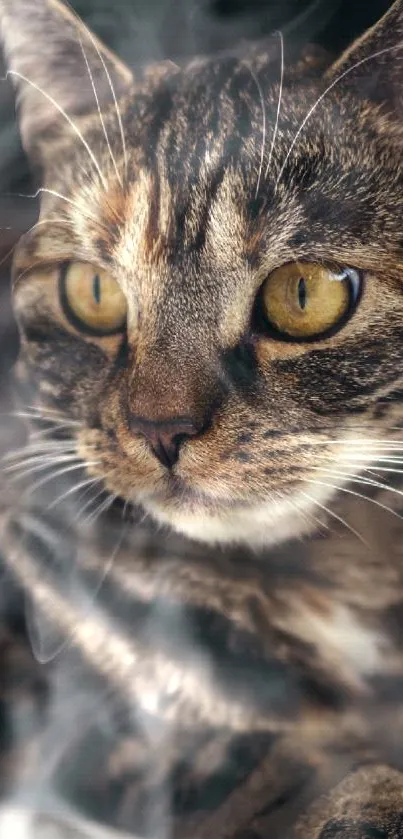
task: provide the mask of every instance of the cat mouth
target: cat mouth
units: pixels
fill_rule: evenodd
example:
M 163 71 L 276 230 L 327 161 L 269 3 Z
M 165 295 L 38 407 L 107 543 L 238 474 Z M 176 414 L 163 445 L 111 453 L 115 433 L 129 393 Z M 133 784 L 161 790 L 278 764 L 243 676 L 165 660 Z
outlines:
M 246 492 L 243 497 L 239 491 L 234 495 L 225 492 L 224 488 L 214 486 L 209 489 L 196 485 L 182 476 L 173 473 L 166 476 L 163 484 L 149 489 L 135 490 L 132 500 L 136 503 L 140 503 L 146 509 L 165 516 L 189 515 L 204 516 L 208 519 L 212 516 L 232 516 L 238 513 L 246 514 L 257 507 L 263 506 L 278 507 L 278 502 L 274 497 L 276 493 L 265 494 L 259 497 Z M 297 492 L 301 485 L 300 482 L 290 483 L 287 488 L 290 495 Z
M 288 486 L 288 491 L 280 500 L 274 496 L 259 499 L 255 497 L 243 498 L 231 498 L 221 494 L 214 495 L 194 487 L 182 479 L 175 478 L 167 481 L 165 488 L 145 493 L 136 500 L 152 518 L 191 539 L 206 543 L 244 543 L 261 548 L 280 543 L 312 532 L 315 522 L 313 518 L 308 515 L 315 503 L 315 499 L 308 499 L 308 495 L 300 495 L 301 485 Z M 329 494 L 321 488 L 318 495 L 325 501 Z
M 300 535 L 307 530 L 307 519 L 295 517 L 295 508 L 290 507 L 286 501 L 281 505 L 272 500 L 258 502 L 252 499 L 247 500 L 216 497 L 195 489 L 184 482 L 174 482 L 168 491 L 151 493 L 138 500 L 141 505 L 154 519 L 193 540 L 208 543 L 247 543 L 251 545 L 261 546 L 279 543 L 285 539 Z
M 167 509 L 172 508 L 183 511 L 199 513 L 202 510 L 208 511 L 227 510 L 237 508 L 245 508 L 250 506 L 250 502 L 245 500 L 226 498 L 208 492 L 192 485 L 182 477 L 171 475 L 167 481 L 163 489 L 159 489 L 152 492 L 143 497 L 143 501 L 146 505 L 150 504 Z

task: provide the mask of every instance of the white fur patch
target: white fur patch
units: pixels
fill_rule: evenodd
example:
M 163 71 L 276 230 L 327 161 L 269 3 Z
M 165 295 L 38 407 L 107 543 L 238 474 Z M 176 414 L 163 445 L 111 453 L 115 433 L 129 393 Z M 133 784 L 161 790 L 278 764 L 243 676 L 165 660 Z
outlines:
M 32 819 L 31 815 L 20 809 L 12 807 L 5 807 L 0 810 L 0 835 L 1 839 L 34 839 L 34 835 L 32 831 Z
M 116 832 L 108 827 L 107 828 L 79 818 L 67 821 L 61 818 L 54 817 L 44 818 L 38 814 L 23 807 L 19 807 L 15 804 L 0 809 L 0 839 L 136 839 L 133 833 L 129 837 L 126 833 Z
M 298 493 L 280 501 L 268 501 L 252 506 L 235 505 L 217 512 L 202 507 L 200 513 L 174 510 L 154 502 L 152 498 L 144 499 L 142 503 L 150 514 L 158 520 L 193 539 L 209 543 L 245 542 L 253 547 L 268 546 L 310 533 L 318 527 L 318 519 L 313 517 L 321 513 L 315 505 L 315 499 L 324 504 L 333 493 L 327 488 L 309 485 L 305 488 L 312 500 Z
M 217 492 L 217 485 L 202 488 L 211 499 L 211 506 L 200 504 L 200 511 L 184 508 L 179 510 L 154 500 L 151 495 L 138 499 L 151 515 L 161 522 L 195 540 L 210 543 L 224 543 L 239 542 L 248 544 L 252 547 L 270 546 L 311 533 L 327 520 L 334 523 L 339 517 L 325 506 L 349 481 L 350 471 L 357 473 L 377 460 L 378 450 L 372 441 L 355 435 L 352 439 L 346 433 L 345 440 L 335 441 L 334 460 L 320 468 L 321 461 L 318 448 L 317 467 L 314 462 L 312 473 L 300 490 L 280 500 L 273 499 L 247 504 L 228 503 L 228 508 L 221 506 L 226 497 Z M 214 497 L 218 502 L 214 510 Z M 354 495 L 354 490 L 349 491 Z
M 304 620 L 309 629 L 309 635 L 324 651 L 326 657 L 332 656 L 339 661 L 343 669 L 349 670 L 356 676 L 361 678 L 382 670 L 385 664 L 385 656 L 387 644 L 385 637 L 361 623 L 350 609 L 340 604 L 336 604 L 329 614 L 321 614 L 310 610 L 305 613 Z

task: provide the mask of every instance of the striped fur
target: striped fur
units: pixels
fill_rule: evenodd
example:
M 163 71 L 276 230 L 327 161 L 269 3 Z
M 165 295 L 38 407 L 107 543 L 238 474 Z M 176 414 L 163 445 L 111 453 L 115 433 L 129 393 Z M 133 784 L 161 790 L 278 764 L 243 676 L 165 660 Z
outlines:
M 168 63 L 131 74 L 56 0 L 24 0 L 0 0 L 0 20 L 11 73 L 17 86 L 23 142 L 42 176 L 40 222 L 21 240 L 14 261 L 14 303 L 22 340 L 15 380 L 33 432 L 40 427 L 61 459 L 52 481 L 40 448 L 27 461 L 26 492 L 13 491 L 5 468 L 1 500 L 6 595 L 22 614 L 21 590 L 29 597 L 28 617 L 5 619 L 1 653 L 7 675 L 0 710 L 16 738 L 3 749 L 8 781 L 4 798 L 16 784 L 21 804 L 53 818 L 61 809 L 126 835 L 182 839 L 320 839 L 401 835 L 402 547 L 401 489 L 403 320 L 401 215 L 403 210 L 401 63 L 403 4 L 398 0 L 384 19 L 333 66 L 286 53 L 284 78 L 280 37 L 217 57 L 195 59 L 183 67 Z M 307 343 L 274 341 L 257 326 L 256 304 L 263 281 L 274 268 L 297 258 L 352 266 L 363 274 L 362 293 L 353 316 L 329 337 Z M 59 301 L 59 270 L 70 260 L 88 261 L 112 273 L 128 298 L 126 334 L 99 339 L 83 335 L 68 321 Z M 168 473 L 132 425 L 138 416 L 156 422 L 189 416 L 200 433 L 184 442 L 177 465 Z M 26 674 L 30 711 L 19 694 L 20 666 Z M 31 658 L 28 635 L 41 664 Z

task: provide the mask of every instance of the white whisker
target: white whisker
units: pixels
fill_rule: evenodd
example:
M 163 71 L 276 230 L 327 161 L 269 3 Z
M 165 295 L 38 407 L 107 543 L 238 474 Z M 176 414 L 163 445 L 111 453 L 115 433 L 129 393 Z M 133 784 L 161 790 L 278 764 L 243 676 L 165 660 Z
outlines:
M 28 495 L 40 488 L 50 481 L 78 469 L 82 469 L 83 470 L 89 466 L 99 465 L 101 461 L 82 461 L 66 468 L 66 467 L 51 474 L 33 484 L 28 490 L 27 493 Z
M 305 482 L 331 489 L 338 492 L 339 491 L 369 502 L 398 518 L 403 521 L 403 517 L 396 511 L 373 498 L 369 497 L 343 486 L 337 486 L 328 482 L 326 482 L 305 478 Z
M 252 69 L 249 64 L 245 64 L 249 71 L 251 76 L 254 81 L 258 91 L 260 99 L 262 112 L 262 144 L 261 149 L 260 164 L 258 174 L 258 178 L 255 195 L 255 199 L 257 197 L 259 190 L 261 178 L 263 167 L 265 148 L 266 142 L 266 111 L 263 93 L 260 83 L 256 75 Z
M 60 443 L 60 441 L 43 441 L 40 445 L 36 444 L 25 446 L 19 449 L 14 450 L 3 457 L 1 462 L 6 463 L 19 460 L 25 462 L 27 462 L 36 456 L 48 454 L 56 454 L 63 451 L 74 450 L 75 447 L 73 441 Z
M 283 36 L 281 31 L 279 31 L 280 44 L 281 52 L 281 67 L 280 84 L 278 101 L 276 119 L 268 161 L 265 174 L 265 177 L 267 177 L 269 170 L 272 158 L 273 153 L 278 130 L 279 118 L 281 106 L 282 98 L 284 75 L 284 47 Z
M 63 421 L 63 425 L 68 424 L 73 427 L 81 427 L 82 423 L 76 420 L 67 420 L 64 415 L 46 413 L 38 410 L 36 414 L 33 409 L 30 410 L 12 412 L 9 416 L 38 421 L 42 421 L 48 423 L 53 423 L 57 427 L 60 422 Z M 54 431 L 54 429 L 45 429 L 48 430 Z
M 358 483 L 364 485 L 388 491 L 403 496 L 403 491 L 391 486 L 369 478 L 361 476 L 360 477 L 355 473 L 345 472 L 336 468 L 319 468 L 321 472 L 332 475 L 337 478 L 338 477 L 344 478 L 350 482 Z
M 348 460 L 346 459 L 345 465 L 351 467 L 355 466 L 360 469 L 362 468 L 365 471 L 370 471 L 367 466 L 364 465 L 369 462 L 373 465 L 376 465 L 377 470 L 380 472 L 385 472 L 398 473 L 403 474 L 403 470 L 395 469 L 397 468 L 385 467 L 377 464 L 384 463 L 391 463 L 400 466 L 403 462 L 401 458 L 373 458 L 369 461 L 360 461 L 355 459 Z M 320 468 L 319 466 L 314 468 Z
M 69 445 L 68 447 L 46 449 L 42 451 L 34 451 L 25 457 L 21 456 L 19 460 L 16 457 L 13 462 L 2 470 L 5 472 L 11 472 L 20 469 L 26 465 L 41 461 L 43 462 L 47 461 L 52 462 L 57 455 L 66 457 L 66 453 L 72 453 L 76 451 L 75 446 Z
M 393 454 L 390 448 L 385 451 L 385 454 L 377 454 L 376 449 L 373 454 L 364 455 L 355 455 L 343 454 L 343 460 L 346 464 L 353 465 L 355 464 L 360 465 L 380 463 L 387 463 L 400 464 L 403 459 L 402 455 L 398 454 Z M 398 449 L 393 450 L 399 452 L 399 448 Z
M 45 407 L 41 405 L 34 405 L 26 404 L 25 407 L 28 410 L 39 413 L 43 413 L 44 410 L 49 414 L 56 416 L 56 417 L 65 418 L 65 415 L 61 411 L 49 407 Z
M 116 492 L 110 495 L 99 505 L 97 509 L 83 520 L 84 522 L 94 524 L 97 520 L 102 514 L 104 512 L 110 508 L 115 500 L 118 496 Z
M 351 445 L 360 445 L 367 448 L 375 445 L 376 449 L 375 450 L 387 449 L 397 447 L 403 450 L 403 440 L 373 439 L 367 439 L 360 437 L 362 438 L 333 438 L 335 439 L 328 438 L 324 440 L 317 440 L 309 441 L 311 445 L 332 445 L 336 444 Z
M 117 165 L 116 160 L 113 154 L 108 134 L 100 105 L 98 94 L 96 88 L 94 79 L 88 60 L 80 35 L 78 35 L 78 38 L 88 73 L 92 87 L 101 125 L 103 131 L 110 156 L 121 188 L 123 187 L 121 177 Z
M 123 507 L 122 514 L 122 519 L 124 520 L 128 507 L 130 503 L 131 502 L 127 499 Z
M 319 519 L 313 514 L 305 509 L 301 509 L 301 507 L 298 503 L 298 499 L 287 498 L 285 494 L 284 496 L 281 496 L 281 500 L 286 502 L 301 515 L 308 521 L 310 521 L 324 529 L 328 530 L 330 529 L 327 524 Z M 299 495 L 304 494 L 300 492 Z
M 84 487 L 88 487 L 98 483 L 104 479 L 100 477 L 94 477 L 85 480 L 81 482 L 75 486 L 69 489 L 65 492 L 59 496 L 48 506 L 48 510 L 52 509 L 56 506 L 62 501 L 71 495 L 77 492 Z
M 17 472 L 10 479 L 11 484 L 12 483 L 19 481 L 28 476 L 37 472 L 48 470 L 62 463 L 74 462 L 81 459 L 79 455 L 64 455 L 60 457 L 43 456 L 35 465 L 31 463 L 28 469 L 23 469 L 25 464 L 20 464 L 16 467 L 11 467 L 5 470 L 7 472 Z
M 73 227 L 73 223 L 70 219 L 61 217 L 56 217 L 52 218 L 48 218 L 39 220 L 28 229 L 23 235 L 26 236 L 38 227 L 46 225 L 53 224 L 62 225 L 66 227 Z M 17 193 L 14 195 L 17 197 L 32 198 L 34 196 Z
M 106 225 L 102 224 L 97 216 L 91 213 L 84 212 L 82 207 L 76 202 L 59 192 L 49 188 L 39 187 L 35 193 L 31 194 L 17 193 L 18 197 L 21 197 L 34 200 L 42 193 L 51 195 L 59 199 L 64 201 L 75 208 L 83 217 L 95 222 L 100 227 L 106 229 Z
M 89 499 L 77 513 L 74 518 L 75 522 L 81 518 L 84 511 L 93 504 L 95 504 L 96 500 L 101 496 L 105 494 L 105 489 L 103 486 L 95 495 L 89 498 Z M 86 493 L 83 493 L 84 497 L 85 497 Z
M 127 174 L 128 165 L 126 143 L 122 119 L 117 98 L 114 87 L 108 68 L 101 52 L 92 34 L 91 30 L 80 21 L 80 22 L 93 45 L 101 62 L 103 69 L 109 85 L 114 103 L 117 119 L 121 137 L 125 169 L 125 173 Z M 75 15 L 76 13 L 72 10 Z
M 91 597 L 94 604 L 105 581 L 113 566 L 117 554 L 125 537 L 127 530 L 127 524 L 122 527 L 118 540 L 113 550 L 109 556 L 104 566 L 102 573 L 94 590 Z M 109 506 L 113 503 L 117 496 L 112 494 L 111 498 L 108 498 Z M 102 511 L 100 511 L 97 517 L 98 518 Z
M 377 479 L 381 477 L 378 472 L 372 469 L 366 468 L 363 470 L 367 473 L 374 476 Z
M 95 504 L 95 503 L 100 496 L 105 494 L 106 490 L 103 486 L 99 491 L 85 502 L 84 506 L 79 510 L 77 514 L 74 518 L 75 522 L 82 518 L 82 516 L 85 510 L 88 510 L 88 507 L 91 507 L 91 504 Z M 84 493 L 85 498 L 86 493 Z M 82 520 L 85 521 L 85 519 Z
M 379 50 L 369 56 L 365 57 L 348 68 L 335 79 L 318 98 L 314 104 L 309 110 L 299 127 L 294 137 L 281 167 L 275 186 L 276 191 L 286 165 L 288 160 L 297 140 L 311 116 L 325 97 L 339 82 L 355 69 L 364 64 L 384 54 L 403 48 L 403 42 L 396 45 Z
M 67 219 L 58 218 L 54 219 L 43 219 L 32 224 L 22 235 L 26 236 L 38 227 L 44 224 L 50 224 L 51 221 L 55 224 L 63 224 L 65 227 L 72 226 L 72 222 L 69 222 Z M 20 239 L 19 237 L 18 240 L 3 257 L 0 261 L 0 269 L 8 259 L 16 248 Z M 19 193 L 11 193 L 12 197 L 25 198 L 31 198 L 31 196 L 23 195 Z M 18 278 L 19 279 L 32 270 L 33 266 L 29 268 L 26 268 Z M 9 229 L 7 228 L 0 228 L 1 229 Z
M 68 422 L 57 424 L 57 427 L 48 428 L 42 429 L 38 431 L 31 431 L 29 437 L 30 440 L 46 440 L 46 437 L 55 433 L 55 431 L 59 432 L 64 429 L 69 429 L 73 426 Z
M 340 523 L 352 533 L 364 544 L 369 548 L 369 543 L 363 538 L 361 534 L 357 531 L 343 518 L 327 507 L 316 499 L 312 497 L 308 494 L 302 491 L 301 494 L 321 509 L 330 516 L 336 520 Z
M 6 252 L 4 256 L 0 261 L 0 267 L 2 267 L 8 260 L 11 256 L 15 250 L 20 240 L 20 237 L 18 236 L 17 240 L 13 246 L 7 251 Z
M 95 167 L 104 188 L 105 190 L 107 188 L 107 184 L 98 162 L 92 150 L 77 126 L 61 106 L 47 93 L 38 85 L 19 72 L 14 70 L 8 70 L 3 80 L 7 81 L 9 76 L 15 76 L 28 84 L 47 99 L 65 119 L 82 143 L 91 159 Z

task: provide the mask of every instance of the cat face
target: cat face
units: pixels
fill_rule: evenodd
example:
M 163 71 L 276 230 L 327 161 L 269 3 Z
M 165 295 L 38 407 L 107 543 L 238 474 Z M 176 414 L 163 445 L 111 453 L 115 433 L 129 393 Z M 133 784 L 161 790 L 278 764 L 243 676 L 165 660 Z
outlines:
M 182 69 L 169 64 L 151 68 L 135 80 L 61 5 L 42 0 L 34 16 L 25 0 L 0 0 L 0 12 L 6 49 L 20 94 L 21 131 L 26 148 L 42 170 L 40 222 L 22 239 L 14 263 L 14 301 L 21 334 L 20 374 L 33 386 L 39 403 L 77 421 L 75 444 L 91 475 L 101 477 L 108 491 L 142 506 L 158 520 L 200 540 L 270 543 L 313 528 L 316 509 L 350 478 L 393 450 L 401 409 L 403 302 L 402 287 L 403 135 L 401 131 L 396 53 L 403 23 L 401 2 L 322 79 L 303 60 L 281 74 L 282 44 L 277 37 L 246 55 L 199 60 Z M 47 42 L 43 54 L 37 39 Z

